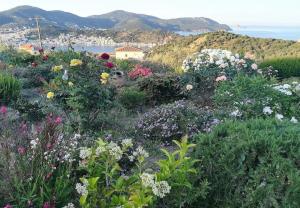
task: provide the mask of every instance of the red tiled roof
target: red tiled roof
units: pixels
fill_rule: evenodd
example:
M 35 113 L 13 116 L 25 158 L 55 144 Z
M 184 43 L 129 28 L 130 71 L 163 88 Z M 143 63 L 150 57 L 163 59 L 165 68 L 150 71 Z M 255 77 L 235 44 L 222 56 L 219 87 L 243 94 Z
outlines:
M 116 48 L 117 53 L 118 52 L 125 52 L 129 51 L 130 52 L 142 52 L 143 50 L 139 48 L 128 46 L 124 46 L 126 47 Z

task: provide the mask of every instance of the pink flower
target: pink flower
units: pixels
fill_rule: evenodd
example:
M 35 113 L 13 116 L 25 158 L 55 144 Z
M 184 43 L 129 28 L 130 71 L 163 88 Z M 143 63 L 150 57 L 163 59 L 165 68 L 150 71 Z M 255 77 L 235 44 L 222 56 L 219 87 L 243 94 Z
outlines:
M 130 71 L 128 74 L 128 75 L 131 79 L 135 79 L 139 77 L 144 77 L 152 75 L 152 70 L 149 68 L 144 67 L 140 65 L 136 65 L 134 70 Z
M 114 67 L 114 64 L 111 62 L 107 62 L 106 61 L 105 66 L 110 69 Z
M 18 152 L 20 155 L 24 155 L 26 153 L 26 149 L 23 147 L 18 147 Z
M 46 61 L 50 58 L 49 57 L 48 55 L 44 55 L 42 59 L 44 60 L 42 61 Z
M 226 81 L 227 79 L 228 78 L 224 75 L 217 77 L 216 80 L 217 82 L 222 81 Z
M 31 67 L 35 67 L 34 68 L 38 66 L 39 65 L 35 62 L 34 61 L 31 65 L 33 66 Z
M 58 118 L 57 116 L 54 122 L 56 122 L 54 123 L 58 125 L 62 123 L 62 118 L 58 116 Z
M 5 208 L 13 208 L 13 206 L 9 204 L 8 204 L 3 207 Z
M 43 208 L 55 208 L 53 205 L 52 206 L 50 202 L 45 202 L 43 206 Z
M 0 113 L 5 114 L 7 113 L 7 107 L 5 106 L 1 106 L 0 109 Z
M 104 60 L 108 60 L 110 57 L 110 55 L 106 53 L 102 53 L 104 54 L 101 54 L 100 58 Z

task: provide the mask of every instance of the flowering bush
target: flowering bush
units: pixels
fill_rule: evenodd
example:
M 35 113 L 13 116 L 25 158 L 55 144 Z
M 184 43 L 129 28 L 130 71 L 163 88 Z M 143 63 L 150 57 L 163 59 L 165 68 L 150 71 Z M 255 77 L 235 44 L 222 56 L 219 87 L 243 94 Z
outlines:
M 136 65 L 134 69 L 128 73 L 128 75 L 130 78 L 131 79 L 137 79 L 139 77 L 146 77 L 152 75 L 152 70 L 149 68 L 144 67 L 141 65 Z
M 194 172 L 193 166 L 196 161 L 194 161 L 186 156 L 188 152 L 193 146 L 187 142 L 187 138 L 183 138 L 182 142 L 176 142 L 178 149 L 175 153 L 170 153 L 165 150 L 162 151 L 167 155 L 167 159 L 159 161 L 159 171 L 154 171 L 146 170 L 146 159 L 150 155 L 140 146 L 130 151 L 133 147 L 133 142 L 129 139 L 122 140 L 121 145 L 113 142 L 106 142 L 99 139 L 96 146 L 92 148 L 82 148 L 80 152 L 81 164 L 82 169 L 86 170 L 86 174 L 80 179 L 80 183 L 76 183 L 76 189 L 80 196 L 80 205 L 83 207 L 129 207 L 148 207 L 156 202 L 157 200 L 162 199 L 170 194 L 173 185 L 182 190 L 189 185 L 189 176 Z M 129 171 L 124 171 L 119 164 L 124 158 L 133 162 L 136 166 Z M 181 194 L 178 191 L 178 198 Z
M 216 75 L 219 76 L 225 75 L 226 77 L 231 78 L 238 72 L 244 72 L 248 74 L 254 74 L 258 70 L 258 66 L 252 60 L 244 58 L 240 58 L 240 54 L 234 54 L 229 51 L 217 49 L 204 49 L 199 53 L 195 54 L 193 58 L 186 59 L 183 63 L 183 68 L 184 72 L 204 70 L 211 69 L 216 69 Z
M 157 140 L 161 139 L 166 140 L 173 139 L 187 134 L 191 136 L 196 133 L 203 131 L 210 131 L 211 125 L 213 123 L 212 114 L 209 110 L 202 110 L 198 108 L 192 104 L 186 101 L 176 101 L 175 103 L 160 106 L 144 114 L 138 121 L 136 127 L 138 135 L 139 134 L 146 139 Z
M 214 98 L 216 106 L 221 106 L 227 108 L 231 117 L 240 117 L 245 118 L 261 116 L 263 117 L 274 116 L 281 120 L 283 116 L 290 120 L 300 119 L 300 112 L 299 110 L 300 98 L 297 94 L 298 85 L 281 84 L 281 85 L 275 84 L 275 80 L 268 80 L 260 76 L 256 77 L 238 76 L 231 82 L 225 82 L 220 84 L 217 89 Z
M 75 160 L 75 155 L 80 135 L 74 135 L 69 138 L 64 133 L 62 127 L 62 118 L 58 116 L 49 115 L 45 122 L 31 126 L 25 122 L 17 122 L 8 116 L 1 120 L 0 129 L 0 140 L 2 145 L 0 147 L 0 188 L 0 200 L 2 197 L 17 207 L 43 207 L 47 203 L 52 206 L 62 207 L 68 203 L 73 192 L 73 182 L 71 177 L 72 169 Z

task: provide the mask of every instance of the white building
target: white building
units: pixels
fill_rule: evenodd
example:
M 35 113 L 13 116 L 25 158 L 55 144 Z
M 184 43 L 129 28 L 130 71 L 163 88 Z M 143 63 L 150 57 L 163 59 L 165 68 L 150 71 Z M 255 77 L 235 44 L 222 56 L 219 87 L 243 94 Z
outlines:
M 130 46 L 124 46 L 126 47 L 116 48 L 115 53 L 116 51 L 116 59 L 126 60 L 127 59 L 143 60 L 145 55 L 142 49 Z

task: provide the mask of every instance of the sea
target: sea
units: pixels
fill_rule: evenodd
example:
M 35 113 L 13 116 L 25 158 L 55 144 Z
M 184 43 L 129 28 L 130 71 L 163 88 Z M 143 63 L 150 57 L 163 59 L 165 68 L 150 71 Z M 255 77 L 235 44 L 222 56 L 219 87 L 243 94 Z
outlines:
M 287 40 L 299 41 L 300 39 L 300 26 L 298 27 L 289 27 L 269 26 L 231 26 L 232 30 L 231 32 L 237 34 L 246 35 L 251 37 L 264 38 L 280 39 Z M 191 35 L 195 35 L 200 34 L 202 33 L 196 32 L 189 32 L 179 31 L 178 34 L 186 36 Z

